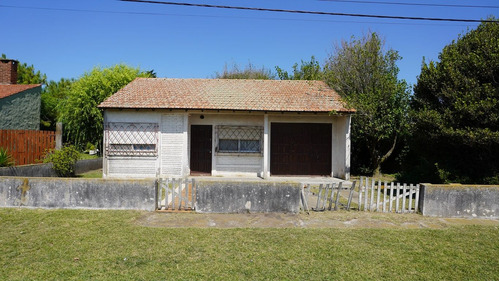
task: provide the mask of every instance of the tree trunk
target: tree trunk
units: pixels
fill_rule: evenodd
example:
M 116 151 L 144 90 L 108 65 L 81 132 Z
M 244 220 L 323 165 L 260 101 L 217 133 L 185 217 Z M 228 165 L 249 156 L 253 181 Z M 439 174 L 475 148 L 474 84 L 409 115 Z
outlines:
M 392 154 L 396 146 L 397 140 L 397 135 L 395 135 L 392 146 L 391 147 L 387 153 L 380 158 L 378 160 L 376 164 L 376 168 L 373 174 L 373 177 L 380 177 L 381 175 L 381 164 L 385 162 Z

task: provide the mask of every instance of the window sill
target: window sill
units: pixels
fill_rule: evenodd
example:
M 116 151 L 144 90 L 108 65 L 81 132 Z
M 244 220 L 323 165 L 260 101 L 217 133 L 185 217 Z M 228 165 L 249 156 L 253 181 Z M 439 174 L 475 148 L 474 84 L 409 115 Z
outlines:
M 262 153 L 258 152 L 217 152 L 216 151 L 215 156 L 228 156 L 245 157 L 262 157 L 263 155 Z

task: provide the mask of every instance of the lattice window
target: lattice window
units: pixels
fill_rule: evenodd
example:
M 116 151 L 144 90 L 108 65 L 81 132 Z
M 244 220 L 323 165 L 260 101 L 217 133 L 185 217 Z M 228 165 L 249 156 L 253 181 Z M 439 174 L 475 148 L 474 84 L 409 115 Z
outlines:
M 105 124 L 106 141 L 105 146 L 107 156 L 157 156 L 158 152 L 158 133 L 159 127 L 157 123 L 136 123 L 114 122 L 109 122 Z
M 217 139 L 216 150 L 217 152 L 226 153 L 262 153 L 263 127 L 257 126 L 216 126 L 216 141 Z

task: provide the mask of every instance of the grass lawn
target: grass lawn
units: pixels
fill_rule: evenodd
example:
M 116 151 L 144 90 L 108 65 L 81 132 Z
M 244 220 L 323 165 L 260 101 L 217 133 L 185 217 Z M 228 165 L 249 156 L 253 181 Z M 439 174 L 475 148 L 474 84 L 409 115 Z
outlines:
M 0 278 L 4 280 L 86 280 L 90 279 L 133 280 L 215 280 L 261 280 L 265 279 L 320 280 L 499 280 L 499 233 L 498 226 L 456 226 L 439 229 L 403 229 L 267 228 L 216 229 L 208 228 L 157 228 L 140 226 L 133 221 L 144 212 L 131 211 L 50 210 L 6 208 L 0 210 Z
M 90 171 L 77 175 L 77 177 L 86 178 L 102 178 L 102 169 L 97 169 L 99 170 L 94 170 Z

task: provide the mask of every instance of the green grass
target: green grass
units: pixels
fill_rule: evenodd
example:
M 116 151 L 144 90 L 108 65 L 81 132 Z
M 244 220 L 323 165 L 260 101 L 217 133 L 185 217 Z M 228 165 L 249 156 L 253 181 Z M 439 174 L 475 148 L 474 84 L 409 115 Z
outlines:
M 134 223 L 135 219 L 145 213 L 136 211 L 45 210 L 8 208 L 0 210 L 0 280 L 125 280 L 238 280 L 242 279 L 259 280 L 426 280 L 498 280 L 499 263 L 498 254 L 498 226 L 460 226 L 441 229 L 323 229 L 279 228 L 263 229 L 156 228 L 140 226 Z
M 97 155 L 91 155 L 87 153 L 80 152 L 79 155 L 79 160 L 96 159 L 100 157 Z
M 77 175 L 77 177 L 86 178 L 102 178 L 102 169 L 97 169 L 99 170 L 94 170 L 90 171 Z

